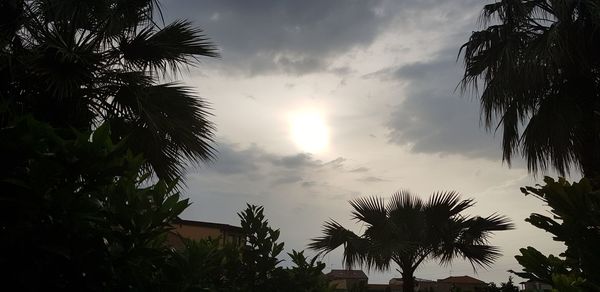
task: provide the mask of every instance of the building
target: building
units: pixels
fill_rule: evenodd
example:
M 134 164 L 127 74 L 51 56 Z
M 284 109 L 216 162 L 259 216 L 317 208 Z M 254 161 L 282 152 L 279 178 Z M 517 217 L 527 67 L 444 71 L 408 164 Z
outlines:
M 167 240 L 168 244 L 176 248 L 182 248 L 184 244 L 182 238 L 185 238 L 193 240 L 206 240 L 204 239 L 218 240 L 220 244 L 225 244 L 242 245 L 244 238 L 241 226 L 239 227 L 225 224 L 206 222 L 196 221 L 177 219 L 173 225 L 174 229 L 169 232 Z
M 439 279 L 436 283 L 435 292 L 450 292 L 459 289 L 463 292 L 468 292 L 485 291 L 487 284 L 482 281 L 469 276 L 456 276 L 450 277 L 443 279 Z
M 369 284 L 367 275 L 362 270 L 333 270 L 325 276 L 335 288 L 335 291 L 357 291 L 380 292 L 403 292 L 403 282 L 402 278 L 392 278 L 388 284 Z M 466 276 L 455 276 L 435 281 L 419 278 L 415 278 L 415 291 L 426 292 L 450 292 L 454 291 L 471 292 L 486 291 L 487 283 L 472 277 Z
M 366 292 L 400 292 L 402 291 L 402 287 L 397 285 L 381 284 L 369 284 L 368 283 Z
M 437 286 L 436 282 L 431 280 L 419 278 L 415 278 L 415 291 L 423 291 L 427 292 L 430 291 L 435 290 Z M 395 290 L 391 290 L 391 291 L 396 292 L 396 291 L 401 292 L 402 290 L 403 281 L 402 278 L 392 278 L 389 282 L 389 286 L 392 287 L 400 287 Z
M 523 290 L 535 292 L 541 292 L 552 291 L 552 286 L 548 284 L 537 281 L 529 280 L 528 281 L 519 283 L 523 286 Z
M 330 281 L 330 285 L 335 287 L 335 291 L 350 291 L 355 290 L 360 291 L 366 289 L 368 281 L 368 278 L 365 273 L 361 270 L 333 270 L 326 274 L 326 278 Z

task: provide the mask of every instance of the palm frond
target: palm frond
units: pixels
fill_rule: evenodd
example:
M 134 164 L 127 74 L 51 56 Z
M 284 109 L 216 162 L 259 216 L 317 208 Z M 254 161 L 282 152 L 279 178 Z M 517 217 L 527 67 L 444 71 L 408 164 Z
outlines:
M 470 245 L 466 244 L 464 245 L 458 245 L 455 250 L 453 255 L 449 257 L 445 255 L 440 258 L 440 262 L 443 264 L 449 263 L 451 259 L 457 257 L 461 257 L 465 260 L 469 261 L 474 269 L 478 267 L 483 268 L 487 268 L 491 267 L 496 260 L 501 256 L 500 250 L 498 247 L 486 245 L 476 244 Z
M 408 191 L 402 190 L 392 195 L 392 196 L 387 206 L 388 213 L 398 210 L 405 210 L 409 209 L 415 210 L 419 210 L 423 208 L 424 204 L 422 200 L 419 197 L 411 195 Z
M 121 88 L 122 95 L 118 95 L 112 102 L 126 109 L 124 112 L 133 114 L 129 116 L 121 117 L 128 126 L 132 128 L 130 141 L 131 147 L 143 153 L 159 176 L 168 179 L 172 179 L 180 175 L 183 167 L 187 161 L 196 162 L 213 160 L 214 150 L 212 145 L 214 126 L 207 118 L 210 116 L 206 103 L 192 93 L 189 88 L 172 83 L 153 86 L 135 86 Z
M 353 239 L 359 238 L 359 236 L 355 234 L 351 231 L 346 229 L 334 220 L 330 220 L 325 222 L 322 230 L 323 236 L 312 239 L 308 246 L 312 249 L 317 251 L 320 253 L 328 253 L 345 244 L 349 241 Z
M 372 226 L 383 225 L 387 217 L 387 212 L 385 206 L 384 198 L 372 196 L 374 197 L 368 197 L 358 198 L 349 202 L 353 209 L 352 213 L 353 217 L 352 218 L 366 223 Z
M 429 199 L 425 206 L 426 209 L 434 210 L 434 212 L 442 213 L 442 209 L 445 217 L 450 218 L 456 215 L 473 206 L 474 202 L 472 199 L 461 200 L 459 194 L 453 191 L 448 192 L 437 192 L 432 195 Z
M 119 49 L 128 65 L 138 69 L 148 69 L 152 71 L 165 74 L 170 69 L 174 74 L 179 70 L 181 65 L 192 65 L 200 56 L 209 57 L 217 57 L 218 54 L 215 47 L 203 34 L 202 30 L 193 27 L 189 21 L 176 21 L 155 32 L 155 26 L 149 26 L 142 30 L 132 38 L 123 37 L 120 42 Z
M 463 231 L 458 240 L 463 243 L 476 244 L 483 244 L 488 242 L 488 238 L 492 235 L 492 231 L 502 231 L 514 229 L 514 225 L 509 218 L 495 214 L 493 214 L 484 218 L 478 216 L 464 220 L 461 224 L 463 225 Z
M 309 248 L 315 250 L 320 254 L 326 254 L 341 246 L 344 246 L 343 262 L 348 266 L 351 267 L 357 264 L 362 264 L 367 254 L 368 248 L 368 242 L 351 231 L 344 228 L 337 222 L 333 220 L 325 222 L 323 229 L 323 236 L 315 238 L 313 238 L 309 244 Z

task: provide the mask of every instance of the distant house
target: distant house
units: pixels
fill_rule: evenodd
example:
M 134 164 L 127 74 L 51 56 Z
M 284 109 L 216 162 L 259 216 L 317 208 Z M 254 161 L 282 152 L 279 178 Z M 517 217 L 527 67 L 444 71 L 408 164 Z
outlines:
M 362 270 L 333 270 L 325 275 L 337 292 L 347 291 L 350 292 L 358 291 L 377 292 L 402 292 L 403 279 L 399 278 L 392 278 L 388 284 L 368 284 L 368 277 Z M 455 276 L 435 281 L 419 278 L 415 278 L 415 291 L 424 292 L 452 292 L 456 291 L 465 292 L 473 292 L 486 291 L 487 285 L 485 282 L 469 276 Z
M 326 274 L 326 278 L 330 281 L 330 285 L 335 287 L 335 291 L 363 291 L 367 288 L 368 278 L 365 273 L 361 270 L 333 270 Z
M 174 229 L 169 232 L 167 239 L 168 244 L 178 249 L 184 246 L 182 238 L 185 238 L 195 240 L 200 240 L 207 239 L 218 240 L 220 244 L 228 244 L 241 245 L 244 239 L 241 227 L 218 223 L 184 220 L 178 219 L 173 225 Z
M 367 286 L 367 290 L 365 291 L 372 292 L 402 292 L 402 286 L 397 285 L 381 284 L 368 284 Z
M 537 281 L 529 280 L 528 281 L 519 283 L 523 286 L 523 290 L 527 291 L 538 292 L 543 292 L 550 291 L 552 290 L 552 286 L 548 284 Z
M 415 291 L 424 291 L 426 292 L 435 290 L 437 286 L 436 282 L 431 280 L 419 278 L 415 278 Z M 393 292 L 397 292 L 395 291 L 401 292 L 402 290 L 403 281 L 402 278 L 392 278 L 389 282 L 389 286 L 392 287 L 400 287 L 395 290 L 390 290 Z
M 475 278 L 468 276 L 454 276 L 443 279 L 439 279 L 436 284 L 435 292 L 449 292 L 453 291 L 458 290 L 462 292 L 468 292 L 485 291 L 487 284 L 484 282 Z

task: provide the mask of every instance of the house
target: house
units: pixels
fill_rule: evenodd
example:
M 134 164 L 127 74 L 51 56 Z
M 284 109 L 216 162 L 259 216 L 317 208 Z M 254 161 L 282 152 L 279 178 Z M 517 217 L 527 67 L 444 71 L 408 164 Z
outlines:
M 366 289 L 368 281 L 368 278 L 365 273 L 361 270 L 330 270 L 332 271 L 326 274 L 326 278 L 330 281 L 330 285 L 335 287 L 335 291 L 350 291 L 355 290 L 362 291 L 359 289 Z
M 388 284 L 369 284 L 367 275 L 362 270 L 333 270 L 325 275 L 337 292 L 348 291 L 386 292 L 402 292 L 403 278 L 392 278 Z M 426 279 L 415 278 L 415 291 L 426 292 L 434 291 L 437 292 L 450 292 L 454 291 L 471 292 L 486 291 L 487 283 L 472 277 L 466 276 L 456 276 L 434 281 Z
M 437 285 L 438 284 L 434 281 L 426 279 L 418 278 L 415 277 L 415 291 L 424 291 L 426 292 L 431 291 L 436 289 Z M 392 287 L 399 287 L 399 289 L 395 290 L 390 290 L 393 292 L 397 292 L 395 291 L 401 292 L 402 290 L 403 281 L 402 278 L 392 278 L 389 282 L 389 286 Z
M 402 286 L 397 285 L 381 284 L 368 284 L 367 286 L 367 290 L 365 291 L 372 292 L 401 292 L 402 290 Z
M 167 243 L 177 249 L 183 247 L 184 245 L 182 238 L 185 238 L 195 240 L 203 240 L 207 239 L 218 240 L 220 244 L 225 244 L 242 245 L 244 238 L 241 227 L 234 226 L 226 224 L 207 222 L 196 221 L 177 219 L 173 225 L 174 229 L 169 232 L 167 239 Z
M 485 291 L 487 284 L 484 282 L 475 278 L 468 276 L 454 276 L 443 279 L 439 279 L 436 283 L 435 292 L 450 292 L 459 289 L 463 292 L 468 292 Z
M 552 286 L 548 284 L 537 281 L 532 280 L 528 280 L 528 281 L 520 283 L 525 291 L 540 292 L 552 291 Z

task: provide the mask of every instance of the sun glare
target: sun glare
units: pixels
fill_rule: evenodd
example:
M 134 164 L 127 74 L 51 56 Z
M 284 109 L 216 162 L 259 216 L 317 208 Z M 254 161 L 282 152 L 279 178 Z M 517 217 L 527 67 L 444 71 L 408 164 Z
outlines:
M 292 138 L 294 142 L 302 151 L 312 153 L 317 153 L 321 152 L 327 148 L 329 140 L 329 132 L 323 117 L 322 115 L 316 112 L 303 112 L 295 115 L 294 114 L 291 120 L 291 126 Z

